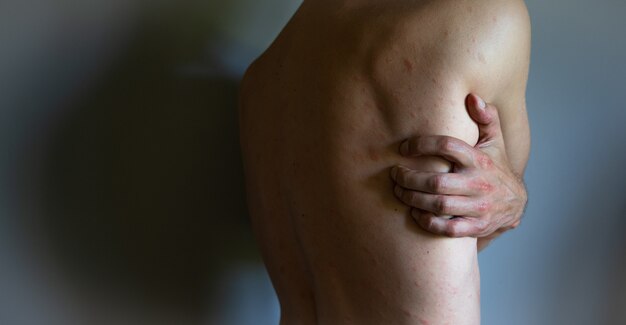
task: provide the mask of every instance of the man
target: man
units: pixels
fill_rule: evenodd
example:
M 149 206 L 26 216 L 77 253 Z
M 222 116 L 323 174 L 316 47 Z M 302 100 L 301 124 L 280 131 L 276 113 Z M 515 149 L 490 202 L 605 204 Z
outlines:
M 375 0 L 312 1 L 305 1 L 269 49 L 250 67 L 242 83 L 240 113 L 241 140 L 249 205 L 253 226 L 281 305 L 281 324 L 480 324 L 478 250 L 498 234 L 518 224 L 527 198 L 521 180 L 529 153 L 529 131 L 525 107 L 525 90 L 529 63 L 530 29 L 526 8 L 522 0 L 439 0 L 435 1 Z M 478 94 L 492 105 L 486 105 L 480 98 L 469 93 Z

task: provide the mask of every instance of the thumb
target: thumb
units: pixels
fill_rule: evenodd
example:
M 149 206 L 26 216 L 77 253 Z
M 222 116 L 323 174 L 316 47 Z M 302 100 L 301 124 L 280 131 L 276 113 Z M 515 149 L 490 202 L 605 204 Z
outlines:
M 478 148 L 482 148 L 490 146 L 496 146 L 504 148 L 504 143 L 498 111 L 496 107 L 487 103 L 480 97 L 474 94 L 469 94 L 466 100 L 466 107 L 471 118 L 478 124 L 479 132 L 479 137 L 477 145 Z

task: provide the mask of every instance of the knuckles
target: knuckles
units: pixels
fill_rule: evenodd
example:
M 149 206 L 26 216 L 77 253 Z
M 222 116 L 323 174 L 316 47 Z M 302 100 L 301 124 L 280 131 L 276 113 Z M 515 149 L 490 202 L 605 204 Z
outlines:
M 477 220 L 474 226 L 479 235 L 482 236 L 488 235 L 489 225 L 489 223 L 481 220 Z
M 478 203 L 477 208 L 478 212 L 479 212 L 482 214 L 484 214 L 490 211 L 492 207 L 492 203 L 486 201 L 482 201 Z
M 483 179 L 472 181 L 471 185 L 474 190 L 476 190 L 481 193 L 486 194 L 492 192 L 494 189 L 494 185 L 487 181 Z
M 444 231 L 444 235 L 448 237 L 458 237 L 460 236 L 459 231 L 454 227 L 456 226 L 451 226 L 445 229 L 447 230 Z
M 433 217 L 422 217 L 420 222 L 421 224 L 424 229 L 430 232 L 437 232 L 436 225 L 433 219 Z
M 451 215 L 451 205 L 450 201 L 447 196 L 442 195 L 435 197 L 434 208 L 437 211 L 433 211 L 437 214 L 444 215 Z
M 449 152 L 454 150 L 456 146 L 454 139 L 450 137 L 445 136 L 440 138 L 439 138 L 437 146 L 442 152 Z
M 443 175 L 433 175 L 428 179 L 427 183 L 428 189 L 435 193 L 441 193 L 445 191 L 446 189 L 446 183 L 445 176 Z
M 417 193 L 416 193 L 412 191 L 405 190 L 402 194 L 402 200 L 407 204 L 413 207 L 418 207 L 418 202 Z
M 434 216 L 430 215 L 421 215 L 420 217 L 416 219 L 421 228 L 431 233 L 440 234 L 442 234 L 441 229 L 438 228 L 436 222 L 435 224 Z
M 491 169 L 494 167 L 494 163 L 492 159 L 487 155 L 483 153 L 481 154 L 480 154 L 476 157 L 476 161 L 477 161 L 479 166 L 484 169 Z
M 410 178 L 410 173 L 403 169 L 399 169 L 396 177 L 396 181 L 401 185 L 406 187 L 409 183 L 411 176 Z
M 446 236 L 456 238 L 466 236 L 466 233 L 463 231 L 461 223 L 455 222 L 450 222 L 448 227 L 446 228 L 445 233 Z

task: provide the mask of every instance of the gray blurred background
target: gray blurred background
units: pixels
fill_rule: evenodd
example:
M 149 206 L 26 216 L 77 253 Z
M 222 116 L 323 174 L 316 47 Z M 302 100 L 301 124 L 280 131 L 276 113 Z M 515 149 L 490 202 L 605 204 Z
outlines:
M 294 0 L 166 1 L 116 0 L 2 0 L 0 10 L 0 325 L 112 324 L 278 324 L 278 305 L 248 227 L 237 135 L 236 97 L 238 82 L 246 66 L 270 43 L 300 3 Z M 533 148 L 526 178 L 531 199 L 522 227 L 499 240 L 481 254 L 483 325 L 626 324 L 626 147 L 626 2 L 622 0 L 527 0 L 533 23 L 533 56 L 528 92 L 528 105 L 533 135 Z

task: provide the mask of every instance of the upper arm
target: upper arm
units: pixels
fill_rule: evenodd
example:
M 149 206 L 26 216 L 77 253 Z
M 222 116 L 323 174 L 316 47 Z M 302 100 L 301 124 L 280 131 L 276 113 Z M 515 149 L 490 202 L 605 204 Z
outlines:
M 496 84 L 491 86 L 495 89 L 490 102 L 498 108 L 508 157 L 514 171 L 520 176 L 524 173 L 530 150 L 530 133 L 526 107 L 526 89 L 530 60 L 530 43 L 531 33 L 528 13 L 523 1 L 514 1 L 510 7 L 503 10 L 505 14 L 502 19 L 504 25 L 496 47 L 498 53 L 494 60 L 494 65 L 488 71 L 493 75 L 497 75 Z M 481 78 L 490 78 L 487 74 Z
M 530 133 L 526 108 L 526 87 L 530 62 L 531 32 L 530 20 L 526 6 L 522 0 L 512 0 L 502 1 L 487 0 L 474 2 L 475 8 L 464 15 L 457 16 L 457 24 L 466 27 L 451 35 L 449 40 L 443 43 L 442 53 L 446 58 L 450 73 L 458 75 L 465 80 L 468 93 L 475 93 L 498 108 L 507 154 L 514 171 L 520 176 L 524 173 L 530 149 Z

